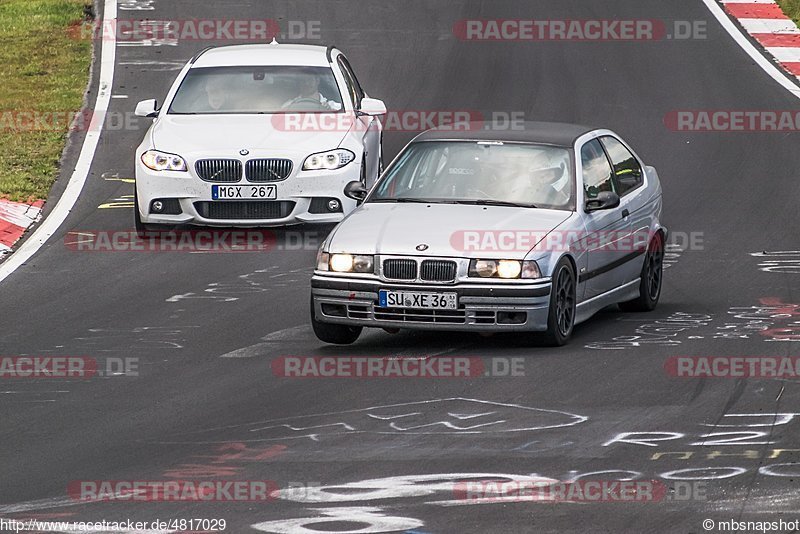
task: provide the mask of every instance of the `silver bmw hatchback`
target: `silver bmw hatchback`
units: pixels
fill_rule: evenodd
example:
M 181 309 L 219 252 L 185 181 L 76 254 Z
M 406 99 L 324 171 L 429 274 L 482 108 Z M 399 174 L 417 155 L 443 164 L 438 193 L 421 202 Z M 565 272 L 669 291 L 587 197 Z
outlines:
M 626 142 L 612 131 L 567 124 L 526 122 L 501 130 L 491 124 L 469 123 L 458 129 L 432 129 L 417 136 L 398 155 L 369 192 L 361 182 L 349 182 L 344 192 L 360 206 L 334 229 L 320 248 L 312 281 L 311 320 L 315 335 L 323 342 L 346 345 L 356 341 L 364 327 L 415 329 L 529 333 L 533 342 L 563 346 L 570 338 L 576 325 L 612 303 L 627 311 L 654 310 L 661 293 L 666 228 L 661 224 L 662 192 L 656 169 L 646 165 Z

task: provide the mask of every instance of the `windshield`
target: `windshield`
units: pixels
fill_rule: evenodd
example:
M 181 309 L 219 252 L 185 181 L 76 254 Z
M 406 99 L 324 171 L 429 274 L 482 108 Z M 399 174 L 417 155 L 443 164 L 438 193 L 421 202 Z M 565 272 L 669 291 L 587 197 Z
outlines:
M 342 98 L 330 67 L 269 66 L 244 66 L 240 67 L 211 67 L 190 69 L 179 87 L 169 109 L 169 114 L 204 114 L 237 113 L 241 114 L 308 113 L 336 112 L 342 110 Z
M 570 152 L 566 148 L 529 144 L 506 144 L 495 142 L 454 141 L 415 142 L 406 150 L 369 197 L 368 202 L 441 202 L 508 205 L 556 209 L 573 209 L 574 192 L 570 161 Z

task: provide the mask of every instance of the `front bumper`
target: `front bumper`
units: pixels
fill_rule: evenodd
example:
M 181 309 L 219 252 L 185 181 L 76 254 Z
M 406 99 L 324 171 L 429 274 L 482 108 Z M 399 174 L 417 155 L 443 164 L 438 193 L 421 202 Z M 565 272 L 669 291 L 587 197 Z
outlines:
M 353 279 L 315 274 L 311 280 L 313 311 L 318 322 L 367 327 L 491 332 L 516 331 L 546 331 L 551 285 L 548 279 L 534 284 L 461 284 L 450 285 L 389 283 L 378 281 Z M 382 289 L 429 292 L 458 293 L 458 309 L 435 311 L 406 308 L 382 308 L 378 306 L 379 298 L 378 292 Z
M 356 202 L 343 194 L 344 187 L 349 182 L 360 179 L 360 163 L 354 162 L 336 171 L 295 171 L 285 180 L 262 183 L 251 183 L 244 179 L 238 182 L 219 184 L 215 185 L 239 186 L 275 184 L 277 191 L 277 199 L 268 201 L 250 200 L 243 202 L 267 202 L 286 203 L 287 208 L 268 218 L 237 218 L 231 215 L 224 218 L 209 218 L 201 213 L 203 203 L 228 203 L 232 201 L 212 201 L 212 187 L 215 183 L 205 181 L 196 176 L 193 170 L 185 172 L 164 171 L 158 172 L 149 169 L 137 160 L 136 171 L 136 189 L 138 201 L 138 208 L 142 222 L 152 224 L 189 224 L 207 226 L 240 226 L 244 227 L 279 226 L 304 223 L 317 224 L 338 223 L 357 206 Z M 153 199 L 176 199 L 180 206 L 181 214 L 160 214 L 151 212 L 150 207 Z M 341 206 L 341 212 L 312 213 L 311 208 L 313 198 L 324 199 L 336 198 Z

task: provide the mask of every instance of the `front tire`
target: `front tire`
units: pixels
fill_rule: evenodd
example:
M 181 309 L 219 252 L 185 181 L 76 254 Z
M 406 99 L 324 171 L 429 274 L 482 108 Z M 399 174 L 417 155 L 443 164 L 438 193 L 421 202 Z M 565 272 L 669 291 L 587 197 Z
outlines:
M 645 255 L 644 263 L 641 274 L 641 279 L 639 289 L 639 296 L 635 299 L 628 301 L 619 303 L 620 310 L 631 312 L 643 312 L 655 310 L 659 300 L 662 286 L 664 249 L 663 235 L 658 231 L 648 245 Z
M 320 341 L 331 344 L 342 345 L 349 345 L 355 342 L 361 334 L 363 328 L 329 323 L 325 323 L 317 321 L 314 307 L 313 295 L 310 301 L 310 312 L 312 328 L 316 336 Z
M 542 337 L 546 346 L 563 346 L 568 342 L 573 333 L 576 311 L 576 280 L 574 268 L 568 259 L 562 258 L 557 264 L 552 277 L 551 295 L 547 325 L 547 330 Z

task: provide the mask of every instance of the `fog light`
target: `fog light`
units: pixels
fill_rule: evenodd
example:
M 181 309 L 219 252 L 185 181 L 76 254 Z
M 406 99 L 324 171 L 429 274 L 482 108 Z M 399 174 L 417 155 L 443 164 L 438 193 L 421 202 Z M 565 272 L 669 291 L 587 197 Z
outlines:
M 164 207 L 163 202 L 159 201 L 154 201 L 152 204 L 152 211 L 159 213 L 163 211 Z
M 336 212 L 340 210 L 340 203 L 338 199 L 332 199 L 327 202 L 327 209 L 332 212 Z

